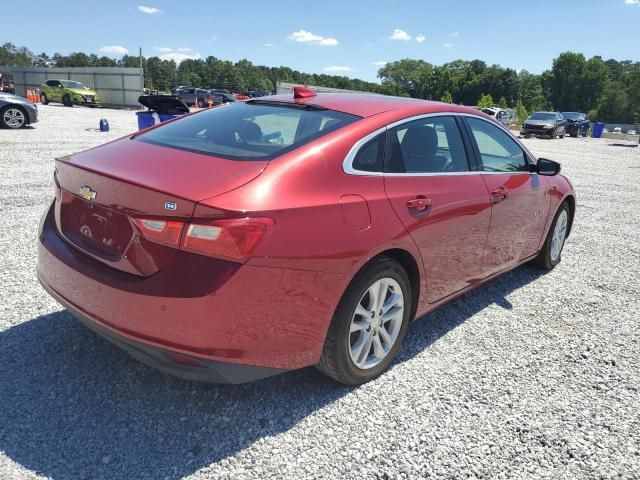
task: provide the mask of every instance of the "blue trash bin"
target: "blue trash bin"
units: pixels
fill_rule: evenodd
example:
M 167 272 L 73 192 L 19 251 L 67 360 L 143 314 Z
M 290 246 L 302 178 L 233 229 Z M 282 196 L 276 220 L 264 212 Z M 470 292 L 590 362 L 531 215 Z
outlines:
M 157 123 L 167 121 L 182 115 L 189 113 L 189 108 L 179 97 L 167 95 L 145 95 L 139 97 L 139 103 L 148 108 L 148 111 L 136 112 L 138 123 L 138 128 L 142 129 L 150 127 Z
M 594 124 L 592 132 L 592 138 L 601 138 L 602 136 L 605 124 L 600 122 Z
M 138 125 L 138 129 L 141 130 L 149 127 L 155 125 L 155 120 L 153 117 L 153 112 L 149 111 L 143 111 L 141 112 L 136 112 Z

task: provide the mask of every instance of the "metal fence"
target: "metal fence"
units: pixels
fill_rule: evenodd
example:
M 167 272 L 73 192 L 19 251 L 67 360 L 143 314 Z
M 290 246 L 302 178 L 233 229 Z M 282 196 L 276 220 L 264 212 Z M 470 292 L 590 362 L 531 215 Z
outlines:
M 0 67 L 0 71 L 6 74 L 12 75 L 17 95 L 25 96 L 28 88 L 39 88 L 47 79 L 64 79 L 78 81 L 98 92 L 102 104 L 111 106 L 130 107 L 139 107 L 138 98 L 142 93 L 144 82 L 143 72 L 141 68 L 99 67 L 76 67 L 72 68 L 58 67 L 47 68 L 39 67 Z

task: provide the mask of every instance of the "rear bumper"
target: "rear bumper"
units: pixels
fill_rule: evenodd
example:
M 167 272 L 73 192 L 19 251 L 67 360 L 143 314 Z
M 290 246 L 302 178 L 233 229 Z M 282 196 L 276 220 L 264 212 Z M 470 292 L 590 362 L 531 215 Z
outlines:
M 316 364 L 319 360 L 327 329 L 345 283 L 342 275 L 336 274 L 235 264 L 180 251 L 171 265 L 146 278 L 119 271 L 91 258 L 70 245 L 58 235 L 51 208 L 41 222 L 38 249 L 37 277 L 49 293 L 92 329 L 143 362 L 180 377 L 208 381 L 242 382 Z M 175 359 L 186 357 L 186 364 Z
M 253 381 L 282 373 L 288 370 L 222 362 L 204 359 L 181 354 L 135 341 L 101 325 L 82 313 L 47 285 L 39 278 L 41 284 L 46 291 L 62 305 L 78 320 L 95 333 L 125 351 L 140 362 L 166 373 L 182 379 L 201 382 L 238 384 Z

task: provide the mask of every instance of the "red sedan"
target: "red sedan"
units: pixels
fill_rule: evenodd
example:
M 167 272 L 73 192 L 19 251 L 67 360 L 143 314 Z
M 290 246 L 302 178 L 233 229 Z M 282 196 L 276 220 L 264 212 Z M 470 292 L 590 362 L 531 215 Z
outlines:
M 186 379 L 238 383 L 312 365 L 342 383 L 359 384 L 382 374 L 399 350 L 409 322 L 451 299 L 529 260 L 549 270 L 558 264 L 575 215 L 575 194 L 555 161 L 536 158 L 500 124 L 476 110 L 446 104 L 385 96 L 323 93 L 297 88 L 294 95 L 263 97 L 192 114 L 84 152 L 56 160 L 55 199 L 40 222 L 38 276 L 45 289 L 89 327 L 145 363 Z

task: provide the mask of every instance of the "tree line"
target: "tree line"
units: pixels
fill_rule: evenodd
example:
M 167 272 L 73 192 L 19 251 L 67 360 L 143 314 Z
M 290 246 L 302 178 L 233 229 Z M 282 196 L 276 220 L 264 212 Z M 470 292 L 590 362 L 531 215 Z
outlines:
M 225 88 L 234 91 L 259 90 L 273 92 L 277 82 L 284 82 L 372 92 L 441 101 L 465 105 L 497 105 L 516 109 L 518 116 L 523 119 L 531 112 L 540 110 L 581 111 L 589 114 L 591 120 L 618 123 L 640 123 L 640 63 L 627 60 L 603 59 L 597 55 L 587 60 L 582 53 L 564 52 L 554 59 L 551 69 L 538 74 L 492 65 L 480 60 L 456 60 L 439 66 L 420 59 L 404 59 L 388 63 L 378 70 L 379 84 L 343 76 L 304 73 L 284 66 L 272 67 L 256 65 L 245 59 L 234 63 L 211 56 L 201 59 L 186 59 L 179 63 L 154 56 L 142 58 L 146 88 L 165 91 L 176 85 Z M 0 65 L 12 66 L 105 67 L 137 67 L 141 64 L 138 56 L 125 55 L 119 59 L 77 52 L 66 55 L 35 54 L 26 48 L 6 43 L 0 47 Z

